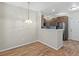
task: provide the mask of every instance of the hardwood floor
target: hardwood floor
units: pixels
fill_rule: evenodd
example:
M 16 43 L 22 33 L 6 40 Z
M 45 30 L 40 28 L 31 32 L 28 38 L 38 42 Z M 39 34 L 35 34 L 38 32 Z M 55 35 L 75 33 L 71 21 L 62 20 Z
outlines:
M 27 45 L 17 48 L 6 51 L 2 52 L 0 52 L 0 56 L 79 56 L 79 42 L 78 41 L 74 41 L 70 40 L 69 41 L 65 41 L 64 43 L 64 47 L 58 50 L 55 50 L 39 42 L 37 42 Z

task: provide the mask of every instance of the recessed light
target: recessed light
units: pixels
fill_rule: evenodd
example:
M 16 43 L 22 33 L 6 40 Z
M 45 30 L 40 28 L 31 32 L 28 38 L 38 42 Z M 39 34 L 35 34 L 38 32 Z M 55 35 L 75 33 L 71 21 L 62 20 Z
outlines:
M 78 7 L 75 3 L 71 5 L 73 6 L 68 10 L 73 11 L 78 10 L 79 9 L 79 5 Z
M 79 9 L 79 7 L 73 7 L 68 10 L 73 11 L 74 11 Z
M 55 9 L 52 9 L 53 12 L 55 12 Z

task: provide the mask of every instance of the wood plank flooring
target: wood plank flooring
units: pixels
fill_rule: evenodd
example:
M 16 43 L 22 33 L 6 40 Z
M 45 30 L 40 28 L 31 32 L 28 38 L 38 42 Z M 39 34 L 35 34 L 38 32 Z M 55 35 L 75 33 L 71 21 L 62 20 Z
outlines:
M 0 56 L 79 56 L 79 41 L 68 40 L 70 41 L 65 41 L 64 43 L 64 47 L 58 50 L 55 50 L 39 42 L 37 42 L 30 44 L 17 48 L 6 51 L 2 52 L 0 52 Z

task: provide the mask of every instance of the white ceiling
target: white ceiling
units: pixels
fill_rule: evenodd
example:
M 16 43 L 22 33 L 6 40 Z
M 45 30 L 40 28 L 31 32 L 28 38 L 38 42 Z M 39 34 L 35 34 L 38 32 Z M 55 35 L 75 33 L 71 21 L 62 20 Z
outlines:
M 58 4 L 59 3 L 47 2 L 30 2 L 30 9 L 38 11 L 46 9 L 51 6 L 54 5 Z M 21 7 L 27 8 L 28 7 L 28 3 L 26 2 L 5 2 L 5 4 L 8 4 Z
M 50 14 L 55 14 L 61 12 L 70 12 L 68 9 L 72 7 L 72 4 L 77 4 L 75 5 L 79 6 L 79 2 L 30 2 L 30 9 L 38 11 L 43 11 L 44 13 L 50 15 L 48 14 L 52 15 Z M 26 8 L 27 8 L 27 4 L 28 6 L 27 2 L 6 2 L 4 3 L 8 4 L 21 7 Z M 52 9 L 55 9 L 55 12 L 52 12 Z

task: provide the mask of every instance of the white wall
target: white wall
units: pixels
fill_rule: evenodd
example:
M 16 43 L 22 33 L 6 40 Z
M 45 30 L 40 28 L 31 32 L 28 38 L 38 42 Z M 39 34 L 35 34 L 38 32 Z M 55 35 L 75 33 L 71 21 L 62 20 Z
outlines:
M 30 11 L 30 17 L 33 22 L 32 24 L 27 24 L 23 22 L 28 19 L 27 18 L 26 15 L 27 17 L 27 13 L 26 9 L 21 8 L 8 5 L 0 4 L 0 50 L 4 50 L 10 48 L 15 47 L 19 45 L 25 44 L 33 42 L 37 40 L 37 35 L 36 32 L 37 32 L 36 28 L 37 30 L 36 25 L 36 20 L 37 18 L 36 19 L 37 12 L 33 11 Z

